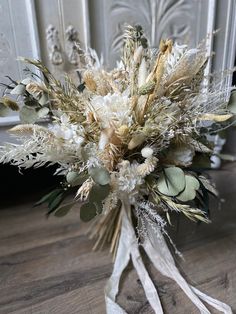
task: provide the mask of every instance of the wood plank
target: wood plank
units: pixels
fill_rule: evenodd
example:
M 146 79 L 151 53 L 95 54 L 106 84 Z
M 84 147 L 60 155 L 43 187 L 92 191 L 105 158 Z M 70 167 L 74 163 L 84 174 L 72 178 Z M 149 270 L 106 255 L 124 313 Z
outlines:
M 63 219 L 52 217 L 49 221 L 45 219 L 43 208 L 32 208 L 31 203 L 27 203 L 0 211 L 0 314 L 27 314 L 57 313 L 62 314 L 66 313 L 95 314 L 105 313 L 104 294 L 104 287 L 112 269 L 111 257 L 107 249 L 96 252 L 92 252 L 93 241 L 89 240 L 85 234 L 88 225 L 79 222 L 79 212 L 78 208 L 72 211 Z M 209 225 L 202 224 L 198 227 L 185 219 L 180 218 L 178 231 L 174 228 L 170 228 L 169 232 L 180 250 L 184 253 L 185 262 L 176 258 L 178 266 L 192 284 L 210 295 L 227 303 L 236 311 L 236 220 L 235 202 L 236 182 L 236 170 L 231 166 L 227 166 L 221 171 L 212 173 L 225 200 L 220 211 L 216 209 L 216 202 L 212 207 L 212 217 L 213 223 Z M 158 290 L 166 313 L 184 314 L 199 313 L 174 282 L 158 273 L 145 255 L 144 260 Z M 153 312 L 145 297 L 144 292 L 136 273 L 130 264 L 122 281 L 118 302 L 131 314 L 148 314 Z

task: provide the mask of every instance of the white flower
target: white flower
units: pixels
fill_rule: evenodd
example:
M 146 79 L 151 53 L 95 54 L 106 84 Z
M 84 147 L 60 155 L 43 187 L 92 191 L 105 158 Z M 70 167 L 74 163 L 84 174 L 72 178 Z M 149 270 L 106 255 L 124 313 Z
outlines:
M 132 117 L 130 113 L 129 100 L 128 96 L 121 94 L 115 93 L 110 95 L 110 93 L 104 96 L 96 96 L 92 98 L 91 103 L 94 110 L 96 116 L 98 120 L 100 120 L 102 128 L 108 128 L 112 126 L 118 127 L 125 124 L 125 125 L 130 126 L 132 123 Z
M 153 149 L 149 147 L 144 147 L 141 151 L 142 156 L 145 158 L 150 158 L 153 154 Z
M 139 164 L 138 163 L 134 163 L 130 164 L 129 161 L 125 160 L 119 164 L 119 173 L 118 182 L 119 190 L 128 193 L 134 192 L 138 186 L 140 186 L 143 182 L 143 181 L 142 177 L 137 174 L 137 168 Z
M 61 138 L 68 142 L 72 144 L 77 144 L 79 147 L 84 142 L 83 131 L 83 129 L 77 125 L 73 124 L 71 124 L 67 115 L 63 114 L 60 118 L 60 122 L 52 125 L 48 128 L 52 131 L 56 137 Z

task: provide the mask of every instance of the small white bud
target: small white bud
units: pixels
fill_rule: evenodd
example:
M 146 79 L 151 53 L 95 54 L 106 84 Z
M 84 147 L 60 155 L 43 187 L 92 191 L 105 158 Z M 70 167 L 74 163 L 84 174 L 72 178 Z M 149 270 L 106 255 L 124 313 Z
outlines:
M 153 153 L 153 149 L 149 147 L 144 147 L 141 151 L 142 156 L 145 158 L 147 158 L 152 157 Z

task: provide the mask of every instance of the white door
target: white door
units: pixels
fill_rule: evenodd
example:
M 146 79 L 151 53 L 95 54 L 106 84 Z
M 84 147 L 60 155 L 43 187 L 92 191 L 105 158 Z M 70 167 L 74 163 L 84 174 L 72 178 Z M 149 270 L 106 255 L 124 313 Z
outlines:
M 24 65 L 15 60 L 19 56 L 42 59 L 46 66 L 56 75 L 60 77 L 65 72 L 72 72 L 79 67 L 79 61 L 77 57 L 74 42 L 79 43 L 84 50 L 89 46 L 96 49 L 98 54 L 102 54 L 108 65 L 114 65 L 120 51 L 123 27 L 125 23 L 142 24 L 152 47 L 157 47 L 160 38 L 172 37 L 180 42 L 185 42 L 193 46 L 217 28 L 221 29 L 217 36 L 208 38 L 210 55 L 212 49 L 217 53 L 212 62 L 213 69 L 223 69 L 233 67 L 235 55 L 236 31 L 236 0 L 0 0 L 0 82 L 7 82 L 6 75 L 19 80 L 23 75 Z M 17 115 L 12 116 L 0 119 L 0 128 L 7 124 L 16 123 Z
M 38 43 L 36 22 L 35 15 L 34 2 L 29 0 L 0 0 L 0 82 L 3 83 L 9 84 L 9 79 L 5 76 L 8 76 L 16 80 L 22 79 L 23 74 L 24 65 L 16 59 L 20 56 L 24 56 L 32 58 L 40 58 L 40 53 Z M 7 124 L 15 123 L 18 121 L 18 117 L 17 113 L 11 113 L 13 114 L 9 117 L 0 118 L 0 125 L 3 126 Z M 1 97 L 4 91 L 4 87 L 0 86 Z

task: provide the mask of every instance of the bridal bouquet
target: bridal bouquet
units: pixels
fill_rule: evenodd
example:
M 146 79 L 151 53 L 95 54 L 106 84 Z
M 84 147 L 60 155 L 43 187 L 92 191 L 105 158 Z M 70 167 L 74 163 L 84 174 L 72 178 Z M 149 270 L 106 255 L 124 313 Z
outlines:
M 103 247 L 105 243 L 110 243 L 110 250 L 114 257 L 114 269 L 105 289 L 105 294 L 107 313 L 127 313 L 116 302 L 120 278 L 128 263 L 131 259 L 141 281 L 147 298 L 155 313 L 161 314 L 163 311 L 157 291 L 145 267 L 140 252 L 141 246 L 156 268 L 164 275 L 176 281 L 193 303 L 197 306 L 201 313 L 210 313 L 203 301 L 225 313 L 232 313 L 229 306 L 208 296 L 186 282 L 176 267 L 165 239 L 176 249 L 166 230 L 166 225 L 171 223 L 172 213 L 184 215 L 191 220 L 208 223 L 208 193 L 217 196 L 216 188 L 203 173 L 203 168 L 210 164 L 210 159 L 214 152 L 214 145 L 209 140 L 209 134 L 214 134 L 232 124 L 235 110 L 228 103 L 232 88 L 225 84 L 229 72 L 204 76 L 207 60 L 204 43 L 193 49 L 174 43 L 170 40 L 161 41 L 159 50 L 150 49 L 140 26 L 133 27 L 129 26 L 125 29 L 122 59 L 112 71 L 105 70 L 95 52 L 91 49 L 81 54 L 82 68 L 78 71 L 81 81 L 78 87 L 67 75 L 63 82 L 58 81 L 40 61 L 24 59 L 27 63 L 36 67 L 36 73 L 27 67 L 28 76 L 21 82 L 12 81 L 6 86 L 5 95 L 0 101 L 1 114 L 11 109 L 18 110 L 22 122 L 8 131 L 19 140 L 18 144 L 5 143 L 0 152 L 0 162 L 15 165 L 20 169 L 57 164 L 56 175 L 62 175 L 61 185 L 42 198 L 37 204 L 48 203 L 48 213 L 60 217 L 64 215 L 76 204 L 80 203 L 80 218 L 85 222 L 92 221 L 88 228 L 90 236 L 95 239 L 95 249 Z M 46 126 L 36 122 L 45 117 L 50 117 L 50 123 Z M 68 202 L 66 197 L 70 191 L 74 191 L 74 198 Z M 8 94 L 18 95 L 18 101 L 9 98 Z M 18 106 L 19 101 L 23 102 L 23 106 Z

